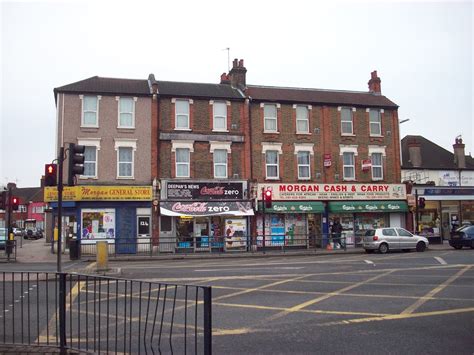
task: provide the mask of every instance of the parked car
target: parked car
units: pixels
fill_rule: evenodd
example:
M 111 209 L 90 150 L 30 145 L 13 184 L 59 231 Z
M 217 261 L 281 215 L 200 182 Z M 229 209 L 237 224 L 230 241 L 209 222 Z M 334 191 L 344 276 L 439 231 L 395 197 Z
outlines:
M 13 228 L 14 237 L 15 236 L 20 236 L 20 237 L 24 235 L 25 231 L 23 229 L 19 228 Z
M 377 250 L 381 253 L 384 254 L 391 250 L 402 250 L 404 251 L 415 250 L 422 253 L 429 245 L 428 239 L 426 237 L 415 235 L 405 229 L 397 227 L 390 227 L 388 228 L 379 228 L 367 231 L 363 239 L 363 247 L 367 253 L 371 253 Z
M 469 247 L 474 249 L 474 225 L 464 225 L 459 228 L 454 232 L 453 232 L 449 241 L 449 245 L 456 249 L 462 249 L 462 247 Z
M 25 230 L 24 239 L 39 239 L 43 237 L 43 235 L 41 231 L 36 228 L 30 228 Z

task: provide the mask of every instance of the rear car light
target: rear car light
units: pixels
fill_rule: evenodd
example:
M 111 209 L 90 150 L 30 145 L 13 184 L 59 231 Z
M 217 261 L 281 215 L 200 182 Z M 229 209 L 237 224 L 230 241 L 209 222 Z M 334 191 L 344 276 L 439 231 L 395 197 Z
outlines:
M 378 236 L 373 236 L 373 241 L 377 241 L 378 240 Z

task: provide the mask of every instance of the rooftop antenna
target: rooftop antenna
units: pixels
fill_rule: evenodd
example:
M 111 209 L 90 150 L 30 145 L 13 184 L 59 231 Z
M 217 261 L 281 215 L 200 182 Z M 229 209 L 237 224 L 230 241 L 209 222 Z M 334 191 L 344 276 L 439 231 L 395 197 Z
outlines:
M 230 70 L 230 47 L 228 47 L 226 48 L 222 49 L 225 50 L 229 53 L 227 53 L 228 59 L 228 73 Z

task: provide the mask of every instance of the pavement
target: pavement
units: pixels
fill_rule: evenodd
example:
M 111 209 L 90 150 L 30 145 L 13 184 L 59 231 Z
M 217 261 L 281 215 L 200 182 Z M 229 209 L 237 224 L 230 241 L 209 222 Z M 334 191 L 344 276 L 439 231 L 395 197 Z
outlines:
M 364 254 L 364 249 L 360 248 L 348 247 L 346 250 L 342 249 L 334 249 L 330 250 L 324 249 L 297 249 L 275 250 L 270 250 L 254 252 L 237 252 L 215 253 L 205 253 L 205 252 L 184 254 L 178 253 L 172 254 L 172 253 L 152 255 L 130 255 L 114 257 L 109 255 L 109 261 L 128 261 L 161 260 L 200 259 L 244 258 L 252 258 L 259 257 L 261 258 L 281 256 L 300 256 L 323 255 L 346 254 Z M 24 240 L 22 244 L 21 241 L 17 240 L 17 252 L 16 263 L 55 263 L 58 255 L 51 253 L 51 244 L 45 243 L 45 239 L 38 240 Z M 447 241 L 442 244 L 431 244 L 428 250 L 452 250 Z M 83 256 L 80 261 L 87 262 L 92 262 L 96 261 L 96 256 Z M 62 255 L 63 261 L 70 261 L 69 253 L 67 252 Z

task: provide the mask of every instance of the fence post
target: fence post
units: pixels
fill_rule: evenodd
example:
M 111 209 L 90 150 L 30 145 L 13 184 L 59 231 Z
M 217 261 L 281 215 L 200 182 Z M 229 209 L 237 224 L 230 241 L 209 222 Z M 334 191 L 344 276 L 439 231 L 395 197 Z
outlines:
M 62 354 L 66 354 L 66 296 L 66 273 L 58 273 L 59 277 L 59 321 L 60 353 Z
M 208 355 L 212 354 L 212 298 L 212 294 L 211 287 L 203 287 L 204 293 L 204 354 Z

